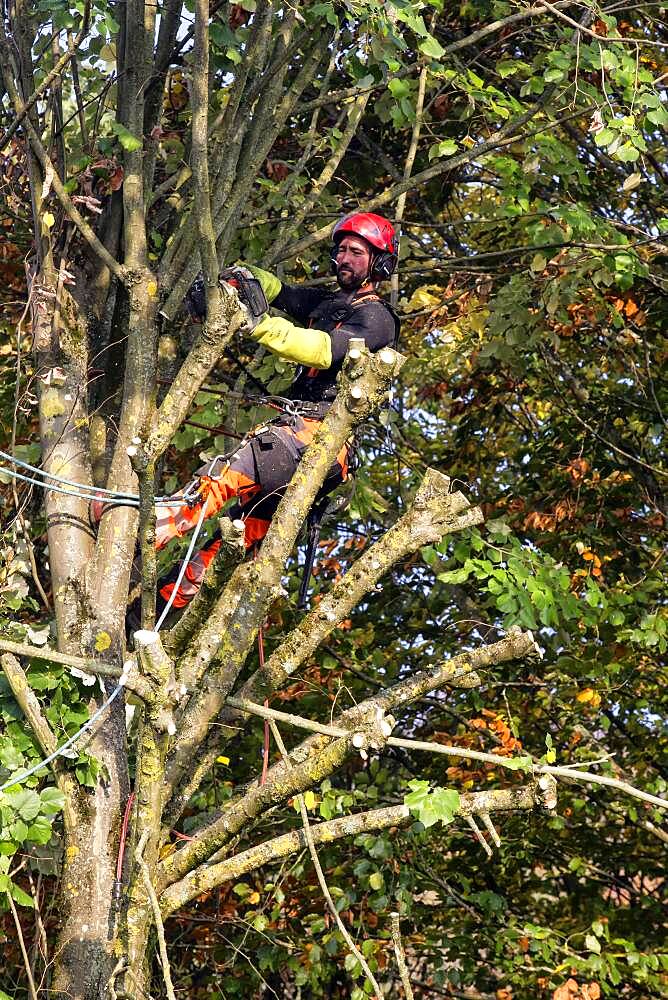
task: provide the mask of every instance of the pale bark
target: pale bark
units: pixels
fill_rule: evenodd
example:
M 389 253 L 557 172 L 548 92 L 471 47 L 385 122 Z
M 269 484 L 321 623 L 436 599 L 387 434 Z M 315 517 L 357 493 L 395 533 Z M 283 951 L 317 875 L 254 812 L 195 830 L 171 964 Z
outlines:
M 296 830 L 249 849 L 228 859 L 191 870 L 184 878 L 164 889 L 159 898 L 163 917 L 167 917 L 198 895 L 229 880 L 236 879 L 265 865 L 297 853 L 307 847 L 303 830 Z M 366 832 L 408 825 L 413 820 L 407 806 L 400 804 L 315 824 L 311 828 L 314 842 L 327 844 L 343 838 Z M 531 809 L 541 804 L 541 792 L 534 784 L 511 789 L 461 794 L 457 815 L 463 816 L 493 812 L 506 812 Z

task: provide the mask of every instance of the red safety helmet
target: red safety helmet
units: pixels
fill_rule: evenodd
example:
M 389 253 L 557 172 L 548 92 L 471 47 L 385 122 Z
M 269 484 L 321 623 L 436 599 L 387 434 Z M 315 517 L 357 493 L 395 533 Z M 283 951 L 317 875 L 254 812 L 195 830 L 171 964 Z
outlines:
M 398 258 L 398 240 L 393 225 L 385 218 L 377 214 L 360 212 L 351 214 L 340 219 L 333 228 L 332 237 L 335 247 L 347 235 L 353 235 L 362 238 L 376 251 L 373 255 L 370 276 L 377 280 L 388 279 L 395 269 Z

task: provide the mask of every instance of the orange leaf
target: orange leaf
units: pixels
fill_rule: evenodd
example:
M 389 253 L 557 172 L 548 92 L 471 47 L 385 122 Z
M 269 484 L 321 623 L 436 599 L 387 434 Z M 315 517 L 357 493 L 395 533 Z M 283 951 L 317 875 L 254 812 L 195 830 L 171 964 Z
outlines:
M 578 458 L 572 460 L 567 467 L 566 471 L 575 484 L 579 483 L 590 469 L 590 465 L 584 458 Z

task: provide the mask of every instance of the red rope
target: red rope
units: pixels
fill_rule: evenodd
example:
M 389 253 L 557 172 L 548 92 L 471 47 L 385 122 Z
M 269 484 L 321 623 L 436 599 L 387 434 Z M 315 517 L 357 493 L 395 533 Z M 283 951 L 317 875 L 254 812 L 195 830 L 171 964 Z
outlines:
M 120 836 L 119 847 L 116 869 L 116 881 L 121 883 L 122 877 L 123 863 L 130 817 L 135 798 L 135 794 L 133 791 L 129 796 L 126 805 L 123 818 Z

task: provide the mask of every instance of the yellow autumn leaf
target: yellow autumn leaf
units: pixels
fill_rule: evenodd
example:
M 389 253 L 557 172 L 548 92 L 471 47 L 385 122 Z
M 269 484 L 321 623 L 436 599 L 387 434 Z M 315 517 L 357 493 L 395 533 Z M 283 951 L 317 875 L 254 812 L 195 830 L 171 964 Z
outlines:
M 216 762 L 220 764 L 227 765 L 229 765 L 230 761 L 230 758 L 226 756 L 221 755 L 216 758 Z
M 433 307 L 441 303 L 442 299 L 442 294 L 434 294 L 430 289 L 437 289 L 437 286 L 422 286 L 413 293 L 407 305 L 407 311 L 416 311 Z
M 318 801 L 314 792 L 310 790 L 305 792 L 303 797 L 305 805 L 308 810 L 313 810 L 315 807 Z
M 158 288 L 157 282 L 153 280 L 148 282 L 147 287 L 147 291 L 149 296 L 153 297 L 157 294 Z
M 42 218 L 43 223 L 46 229 L 50 229 L 55 223 L 55 219 L 54 215 L 50 212 L 45 212 Z
M 600 705 L 601 697 L 599 693 L 592 688 L 588 687 L 579 692 L 576 696 L 576 700 L 580 703 L 585 704 L 589 704 L 596 709 Z
M 95 642 L 95 650 L 98 652 L 105 652 L 111 645 L 111 637 L 107 632 L 101 631 L 96 635 Z
M 254 891 L 246 898 L 245 902 L 252 905 L 255 905 L 260 902 L 260 892 Z

